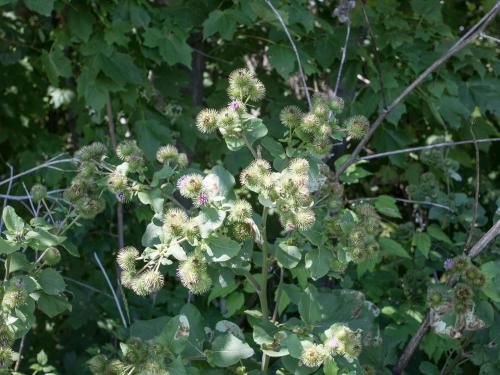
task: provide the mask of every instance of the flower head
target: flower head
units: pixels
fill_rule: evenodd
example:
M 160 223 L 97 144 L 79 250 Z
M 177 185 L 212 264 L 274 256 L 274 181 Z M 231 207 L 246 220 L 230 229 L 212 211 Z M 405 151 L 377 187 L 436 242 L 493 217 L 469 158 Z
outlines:
M 191 198 L 192 199 L 197 197 L 201 192 L 202 188 L 203 176 L 196 173 L 185 175 L 180 178 L 177 183 L 177 186 L 181 195 L 187 198 Z
M 295 106 L 288 106 L 283 109 L 280 114 L 280 120 L 283 125 L 291 129 L 293 129 L 299 127 L 302 121 L 303 114 L 301 110 L 297 107 Z
M 449 258 L 445 260 L 443 264 L 445 270 L 449 270 L 453 268 L 453 260 L 450 258 Z
M 217 128 L 217 122 L 218 114 L 216 110 L 212 109 L 203 109 L 197 116 L 196 121 L 196 125 L 198 129 L 201 133 L 210 133 L 214 132 Z
M 123 248 L 118 251 L 117 260 L 118 265 L 122 270 L 131 271 L 135 271 L 135 265 L 136 259 L 139 255 L 139 251 L 135 247 L 131 246 L 128 246 Z
M 236 222 L 242 222 L 251 217 L 253 211 L 252 210 L 252 206 L 247 201 L 243 200 L 239 199 L 241 200 L 237 200 L 231 209 L 229 216 L 229 220 Z
M 157 150 L 156 157 L 157 161 L 162 164 L 169 161 L 177 161 L 179 155 L 178 150 L 174 145 L 164 145 L 166 146 L 162 146 Z
M 312 344 L 305 349 L 300 357 L 300 361 L 304 366 L 309 367 L 317 367 L 321 365 L 326 358 L 326 353 L 324 348 L 322 345 Z

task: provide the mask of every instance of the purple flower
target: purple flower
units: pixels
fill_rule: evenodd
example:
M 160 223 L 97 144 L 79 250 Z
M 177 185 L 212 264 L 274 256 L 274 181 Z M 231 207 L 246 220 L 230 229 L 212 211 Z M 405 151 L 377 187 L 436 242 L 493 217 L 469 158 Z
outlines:
M 444 264 L 444 268 L 447 270 L 451 269 L 453 266 L 453 260 L 449 258 L 445 260 L 443 266 Z
M 328 340 L 326 344 L 329 349 L 334 349 L 338 347 L 339 345 L 339 341 L 335 338 L 333 337 Z
M 229 103 L 229 108 L 233 110 L 236 110 L 240 108 L 241 107 L 241 103 L 239 101 L 235 100 Z
M 17 279 L 15 282 L 16 287 L 18 287 L 19 288 L 24 286 L 24 281 L 21 279 Z
M 206 194 L 202 193 L 200 193 L 196 198 L 196 205 L 199 207 L 205 205 L 208 201 L 208 196 Z
M 125 201 L 125 196 L 124 192 L 120 191 L 115 194 L 117 200 L 122 203 Z
M 183 189 L 186 182 L 187 177 L 185 175 L 181 177 L 180 177 L 177 182 L 177 187 L 179 190 Z

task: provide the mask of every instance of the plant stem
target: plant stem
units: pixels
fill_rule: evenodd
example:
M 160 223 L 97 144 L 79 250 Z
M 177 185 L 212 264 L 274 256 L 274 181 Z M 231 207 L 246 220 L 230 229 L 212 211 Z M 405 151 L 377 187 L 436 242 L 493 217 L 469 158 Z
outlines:
M 277 293 L 275 302 L 275 306 L 271 321 L 276 322 L 278 317 L 278 313 L 279 305 L 281 299 L 282 293 L 282 286 L 284 278 L 284 271 L 283 267 L 280 267 L 280 278 L 279 283 L 277 289 Z
M 246 146 L 249 150 L 254 158 L 254 159 L 258 159 L 259 158 L 256 152 L 253 148 L 248 139 L 244 133 L 242 133 L 242 137 L 244 141 Z
M 265 320 L 269 320 L 269 311 L 267 297 L 267 284 L 269 263 L 268 254 L 269 252 L 267 240 L 267 234 L 266 229 L 268 213 L 268 208 L 264 207 L 262 215 L 261 228 L 261 233 L 263 241 L 262 248 L 262 263 L 261 290 L 260 294 L 261 308 L 262 314 Z M 270 358 L 265 354 L 262 355 L 261 371 L 267 374 L 269 363 Z
M 7 281 L 9 277 L 10 267 L 10 256 L 7 256 L 7 258 L 5 264 L 5 272 L 4 281 Z

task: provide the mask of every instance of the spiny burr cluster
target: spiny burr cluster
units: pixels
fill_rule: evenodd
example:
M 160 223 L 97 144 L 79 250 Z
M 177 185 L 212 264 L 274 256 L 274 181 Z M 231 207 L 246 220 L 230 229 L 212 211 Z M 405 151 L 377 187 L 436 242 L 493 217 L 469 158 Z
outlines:
M 280 172 L 272 172 L 270 163 L 262 159 L 255 160 L 246 168 L 242 172 L 240 176 L 241 184 L 248 189 L 259 194 L 261 202 L 265 202 L 276 210 L 279 215 L 281 224 L 286 231 L 291 231 L 295 229 L 306 230 L 310 228 L 315 222 L 315 215 L 312 209 L 313 201 L 310 191 L 309 184 L 309 164 L 307 160 L 298 158 L 291 160 L 287 168 Z

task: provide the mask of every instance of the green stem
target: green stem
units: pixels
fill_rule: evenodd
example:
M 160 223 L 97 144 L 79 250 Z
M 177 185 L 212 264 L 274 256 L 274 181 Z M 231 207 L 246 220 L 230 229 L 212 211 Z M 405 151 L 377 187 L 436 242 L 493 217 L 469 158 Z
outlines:
M 262 314 L 265 320 L 269 320 L 269 310 L 267 298 L 267 285 L 269 262 L 269 251 L 268 247 L 266 227 L 268 214 L 268 208 L 264 207 L 262 215 L 261 228 L 261 232 L 263 241 L 262 250 L 262 266 L 261 289 L 261 308 Z M 267 374 L 269 365 L 270 358 L 265 354 L 263 354 L 262 357 L 261 369 L 264 374 Z
M 69 225 L 65 228 L 64 229 L 60 234 L 61 235 L 62 235 L 68 230 L 80 219 L 80 215 L 77 215 Z
M 248 139 L 244 133 L 243 131 L 242 133 L 242 137 L 244 141 L 246 146 L 249 150 L 254 158 L 255 159 L 259 159 L 259 158 L 256 152 L 253 148 L 248 140 Z
M 5 270 L 4 281 L 7 281 L 9 279 L 10 267 L 10 256 L 7 256 L 7 258 L 5 262 Z
M 272 317 L 272 322 L 276 322 L 278 317 L 278 311 L 281 298 L 282 294 L 282 286 L 284 278 L 284 271 L 283 267 L 280 266 L 280 278 L 279 283 L 277 288 L 277 292 L 274 311 Z

